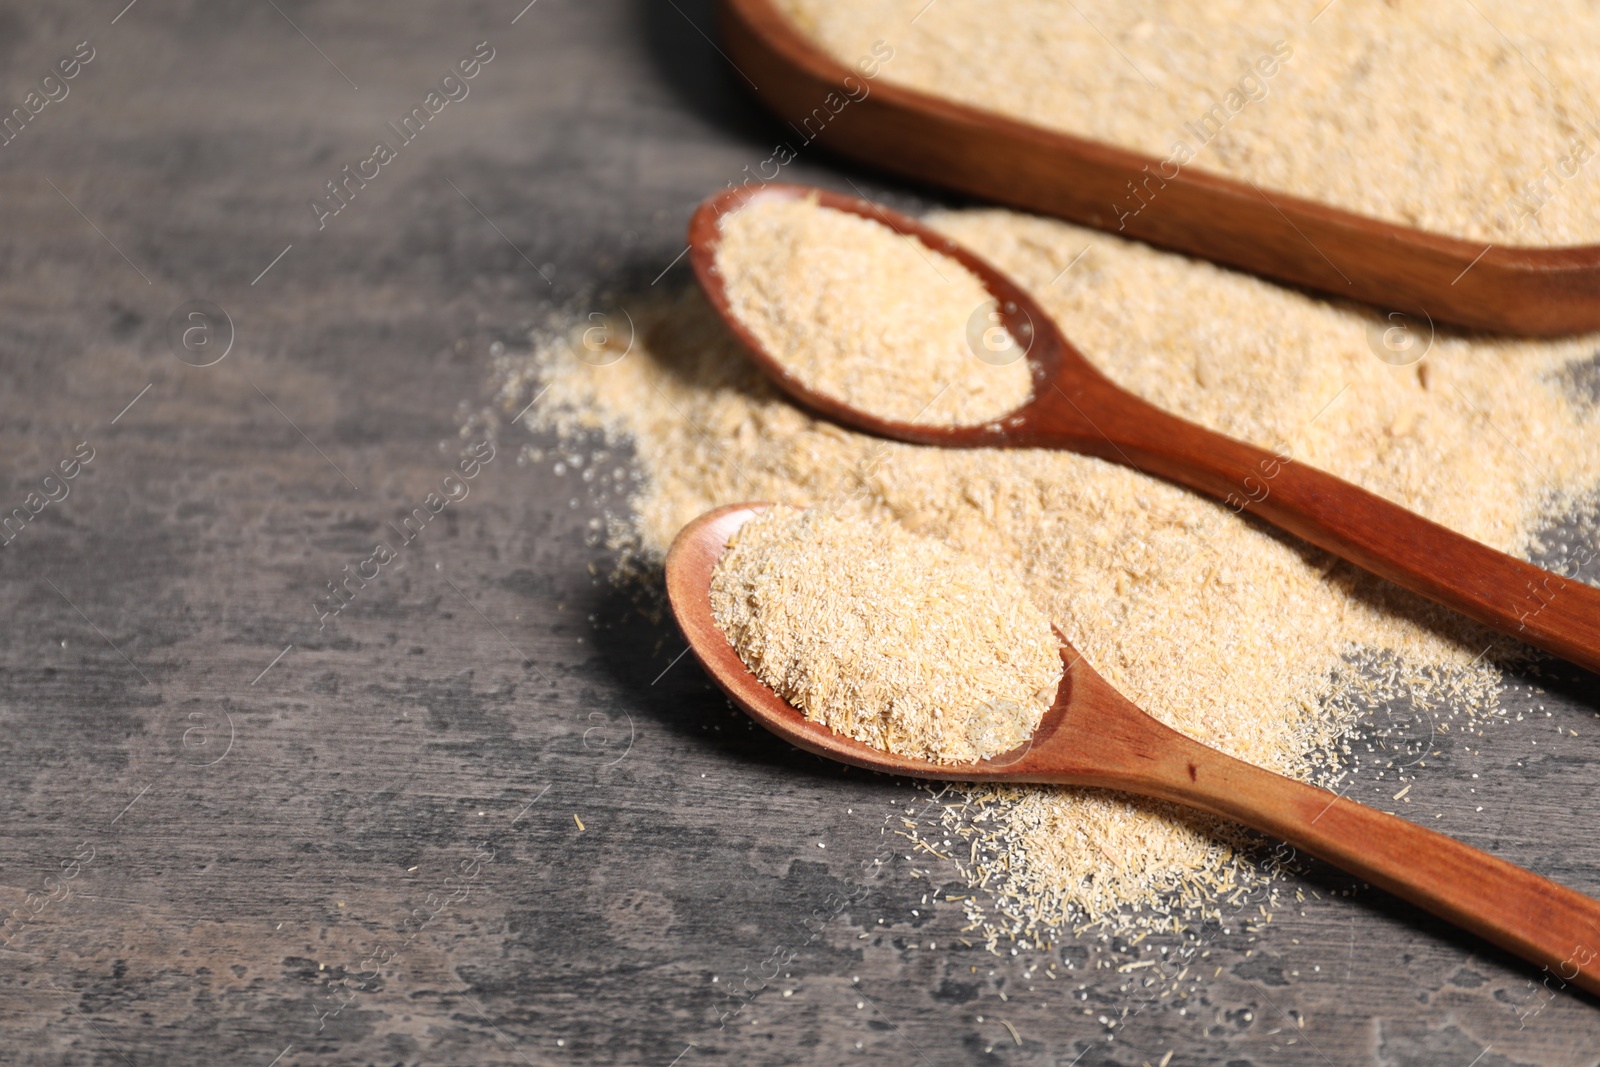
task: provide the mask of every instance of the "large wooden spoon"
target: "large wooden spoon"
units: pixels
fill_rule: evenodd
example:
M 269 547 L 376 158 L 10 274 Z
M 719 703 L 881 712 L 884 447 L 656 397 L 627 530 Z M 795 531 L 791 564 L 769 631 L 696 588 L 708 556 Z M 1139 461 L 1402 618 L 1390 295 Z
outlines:
M 872 79 L 836 60 L 804 33 L 774 0 L 720 0 L 721 31 L 728 55 L 760 101 L 786 121 L 785 146 L 792 154 L 815 144 L 866 165 L 989 200 L 1081 223 L 1409 316 L 1522 335 L 1543 336 L 1600 329 L 1600 245 L 1562 247 L 1512 246 L 1469 240 L 1395 224 L 1189 166 L 1175 174 L 1157 157 L 1060 132 L 892 83 L 892 73 Z
M 1063 641 L 1064 672 L 1055 702 L 1026 746 L 975 764 L 939 764 L 893 755 L 844 736 L 804 716 L 751 673 L 714 620 L 710 600 L 711 576 L 732 535 L 767 504 L 739 504 L 716 509 L 694 520 L 679 533 L 666 559 L 666 583 L 674 615 L 696 657 L 731 700 L 773 733 L 808 752 L 868 769 L 923 778 L 1099 787 L 1143 794 L 1216 814 L 1278 837 L 1550 971 L 1562 981 L 1600 994 L 1600 902 L 1440 834 L 1235 759 L 1164 726 L 1114 690 Z
M 1513 637 L 1595 671 L 1600 671 L 1600 591 L 1501 553 L 1349 483 L 1294 460 L 1286 451 L 1272 452 L 1222 435 L 1167 413 L 1112 383 L 1071 346 L 1045 311 L 1020 286 L 955 241 L 910 218 L 862 200 L 804 186 L 773 184 L 756 189 L 732 188 L 704 200 L 690 222 L 689 237 L 692 266 L 711 303 L 760 368 L 798 402 L 828 418 L 869 433 L 919 444 L 958 447 L 1027 447 L 1063 449 L 1095 456 L 1185 485 L 1254 515 L 1384 578 Z M 807 387 L 733 314 L 716 261 L 722 217 L 757 198 L 817 196 L 823 206 L 871 219 L 957 260 L 977 277 L 997 303 L 998 315 L 1011 336 L 1025 345 L 1033 377 L 1033 396 L 1026 405 L 986 425 L 950 428 L 890 421 Z

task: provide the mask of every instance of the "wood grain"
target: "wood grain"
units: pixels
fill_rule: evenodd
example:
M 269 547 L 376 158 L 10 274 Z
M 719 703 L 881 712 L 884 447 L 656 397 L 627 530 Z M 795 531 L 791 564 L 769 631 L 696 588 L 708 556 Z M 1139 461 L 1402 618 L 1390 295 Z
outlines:
M 692 283 L 678 258 L 692 206 L 782 139 L 716 50 L 710 3 L 572 0 L 500 3 L 284 4 L 206 0 L 141 0 L 132 7 L 68 0 L 47 5 L 0 2 L 0 102 L 10 104 L 86 36 L 98 55 L 0 160 L 0 507 L 10 510 L 85 439 L 97 457 L 0 557 L 0 909 L 42 902 L 0 952 L 0 1060 L 30 1067 L 113 1065 L 504 1065 L 962 1063 L 1093 1066 L 1303 1064 L 1401 1064 L 1478 1063 L 1594 1065 L 1600 1011 L 1551 978 L 1327 867 L 1297 865 L 1269 924 L 1252 897 L 1204 925 L 1204 990 L 1181 1005 L 1125 990 L 1124 950 L 1089 933 L 1046 949 L 970 946 L 958 873 L 893 834 L 903 817 L 933 828 L 942 809 L 908 781 L 844 769 L 787 747 L 726 706 L 652 596 L 605 580 L 614 561 L 589 524 L 620 514 L 628 484 L 629 450 L 597 440 L 562 443 L 508 422 L 537 391 L 494 402 L 494 362 L 522 355 L 550 312 L 598 313 Z M 1580 888 L 1600 889 L 1595 681 L 1550 663 L 1541 675 L 1512 675 L 1502 721 L 1432 736 L 1404 703 L 1372 710 L 1350 792 Z M 496 59 L 321 232 L 306 203 L 481 40 Z M 503 451 L 401 556 L 321 630 L 311 606 L 491 431 Z M 165 337 L 171 311 L 198 297 L 224 307 L 238 331 L 233 352 L 209 369 L 180 364 Z M 790 165 L 799 180 L 894 191 L 808 156 Z M 1428 746 L 1408 805 L 1381 766 Z M 95 854 L 52 898 L 58 874 L 86 842 Z

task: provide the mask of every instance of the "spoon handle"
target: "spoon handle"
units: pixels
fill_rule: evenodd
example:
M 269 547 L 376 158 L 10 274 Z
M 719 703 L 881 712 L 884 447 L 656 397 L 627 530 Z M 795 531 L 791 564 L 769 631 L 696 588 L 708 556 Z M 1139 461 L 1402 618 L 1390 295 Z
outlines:
M 1106 759 L 1100 784 L 1153 796 L 1235 820 L 1283 840 L 1539 966 L 1562 982 L 1600 994 L 1600 902 L 1482 851 L 1399 818 L 1240 761 L 1172 730 L 1117 696 L 1112 714 L 1100 713 Z
M 1063 428 L 1075 448 L 1178 482 L 1224 501 L 1237 512 L 1247 512 L 1390 581 L 1501 632 L 1590 670 L 1600 672 L 1600 590 L 1502 553 L 1350 483 L 1305 464 L 1285 451 L 1273 452 L 1222 435 L 1160 410 L 1105 380 L 1079 382 L 1073 417 Z M 1093 433 L 1083 434 L 1084 412 L 1092 413 Z

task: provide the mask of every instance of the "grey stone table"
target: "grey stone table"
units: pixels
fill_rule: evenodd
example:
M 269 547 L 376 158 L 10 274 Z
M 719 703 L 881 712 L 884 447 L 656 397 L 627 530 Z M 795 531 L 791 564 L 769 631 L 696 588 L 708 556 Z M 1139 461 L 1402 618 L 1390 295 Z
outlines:
M 490 418 L 492 352 L 517 351 L 552 309 L 582 310 L 606 288 L 684 284 L 681 231 L 695 201 L 767 157 L 781 136 L 716 52 L 707 6 L 687 0 L 517 0 L 314 4 L 299 0 L 77 0 L 0 8 L 0 418 L 0 605 L 0 1062 L 26 1064 L 562 1064 L 847 1063 L 1585 1065 L 1600 1061 L 1600 1007 L 1477 943 L 1317 866 L 1289 878 L 1322 894 L 1260 926 L 1215 930 L 1205 984 L 1183 1003 L 1129 997 L 1095 941 L 996 955 L 962 944 L 954 876 L 883 831 L 891 811 L 928 812 L 930 796 L 910 783 L 829 768 L 754 731 L 712 693 L 669 622 L 651 622 L 603 578 L 611 564 L 590 523 L 617 500 L 522 454 L 527 431 Z M 1437 743 L 1405 813 L 1590 892 L 1600 890 L 1595 683 L 1554 664 L 1507 695 L 1508 719 L 1471 742 Z M 806 155 L 788 173 L 841 187 L 847 171 Z M 923 195 L 850 174 L 856 184 L 914 208 Z M 1357 779 L 1352 796 L 1386 801 L 1391 783 Z

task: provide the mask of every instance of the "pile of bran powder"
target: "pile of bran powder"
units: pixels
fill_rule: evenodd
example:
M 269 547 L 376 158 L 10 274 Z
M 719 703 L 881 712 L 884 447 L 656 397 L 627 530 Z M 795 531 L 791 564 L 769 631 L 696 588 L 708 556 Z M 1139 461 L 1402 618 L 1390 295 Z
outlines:
M 739 528 L 712 574 L 710 596 L 714 619 L 752 673 L 810 719 L 880 750 L 935 762 L 970 764 L 1026 745 L 1055 699 L 1063 674 L 1060 646 L 1048 621 L 1004 563 L 959 554 L 937 539 L 915 536 L 900 525 L 816 508 L 801 510 L 779 506 L 768 509 Z
M 1025 404 L 1032 392 L 1032 377 L 1017 345 L 1002 328 L 989 344 L 1009 359 L 998 363 L 974 358 L 970 333 L 975 314 L 985 325 L 994 302 L 978 278 L 953 259 L 898 234 L 877 221 L 820 206 L 814 197 L 799 199 L 760 197 L 722 218 L 716 264 L 724 278 L 730 310 L 759 339 L 763 347 L 808 389 L 896 421 L 935 425 L 972 425 L 994 420 Z M 838 248 L 851 248 L 854 254 L 840 257 Z M 928 389 L 931 380 L 944 388 Z
M 547 386 L 530 419 L 575 441 L 596 431 L 632 443 L 645 476 L 629 524 L 636 549 L 657 561 L 681 525 L 713 506 L 755 499 L 856 510 L 1016 569 L 1050 619 L 1113 685 L 1160 720 L 1230 754 L 1294 777 L 1326 777 L 1339 762 L 1341 736 L 1373 700 L 1407 695 L 1416 707 L 1472 717 L 1492 714 L 1501 680 L 1492 663 L 1512 643 L 1211 500 L 1124 468 L 1074 454 L 1015 450 L 943 450 L 879 441 L 809 417 L 783 398 L 746 360 L 695 289 L 630 305 L 634 337 L 611 336 L 616 351 L 579 359 L 568 337 L 555 336 L 500 367 L 507 411 Z M 1438 335 L 1420 362 L 1397 367 L 1376 358 L 1373 340 L 1387 325 L 1371 311 L 1328 303 L 1257 279 L 1055 221 L 992 210 L 940 213 L 928 219 L 1027 286 L 1087 358 L 1122 386 L 1189 419 L 1266 446 L 1291 446 L 1293 455 L 1498 548 L 1526 556 L 1545 517 L 1579 510 L 1600 476 L 1600 423 L 1592 403 L 1573 392 L 1573 367 L 1595 353 L 1596 339 L 1530 342 Z M 949 859 L 979 891 L 964 905 L 987 937 L 1048 939 L 1080 922 L 1178 929 L 1264 877 L 1240 848 L 1251 839 L 1228 825 L 1121 795 L 1079 790 L 982 787 L 943 807 L 944 825 L 911 829 L 924 849 Z
M 1426 230 L 1501 244 L 1566 245 L 1600 243 L 1600 114 L 1591 92 L 1600 68 L 1592 43 L 1600 38 L 1600 7 L 1578 0 L 1529 5 L 1507 0 L 1226 0 L 1205 4 L 1152 0 L 1132 4 L 1085 0 L 1066 6 L 1047 0 L 776 0 L 799 28 L 847 66 L 879 41 L 895 49 L 882 79 L 1060 131 L 1136 150 L 1164 162 L 1151 172 L 1169 180 L 1190 166 Z M 1141 198 L 1130 192 L 1117 213 L 1140 210 Z M 1159 199 L 1161 182 L 1153 179 L 1142 194 Z

